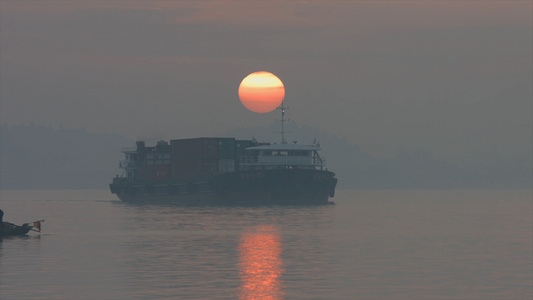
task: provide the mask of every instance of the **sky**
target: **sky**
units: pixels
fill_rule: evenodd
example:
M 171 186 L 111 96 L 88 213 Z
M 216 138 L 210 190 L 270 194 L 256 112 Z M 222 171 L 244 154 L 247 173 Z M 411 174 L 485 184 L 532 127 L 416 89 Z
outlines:
M 270 71 L 283 80 L 288 117 L 299 126 L 316 127 L 329 134 L 344 138 L 376 157 L 394 157 L 400 153 L 421 151 L 439 159 L 460 162 L 487 163 L 498 161 L 533 165 L 533 1 L 190 1 L 18 1 L 0 0 L 0 121 L 2 125 L 36 124 L 55 127 L 84 128 L 92 132 L 113 132 L 137 139 L 168 139 L 209 136 L 239 127 L 266 126 L 280 118 L 277 112 L 259 114 L 247 110 L 238 99 L 238 87 L 243 78 L 255 71 Z

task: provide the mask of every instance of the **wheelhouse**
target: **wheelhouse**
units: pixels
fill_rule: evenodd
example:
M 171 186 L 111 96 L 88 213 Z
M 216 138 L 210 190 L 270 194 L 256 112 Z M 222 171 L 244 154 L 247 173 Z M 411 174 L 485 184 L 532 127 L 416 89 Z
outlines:
M 240 158 L 240 170 L 271 169 L 317 169 L 322 170 L 325 166 L 325 159 L 320 157 L 317 151 L 322 150 L 318 147 L 313 145 L 283 144 L 275 144 L 271 145 L 266 145 L 247 148 L 245 151 L 245 155 Z

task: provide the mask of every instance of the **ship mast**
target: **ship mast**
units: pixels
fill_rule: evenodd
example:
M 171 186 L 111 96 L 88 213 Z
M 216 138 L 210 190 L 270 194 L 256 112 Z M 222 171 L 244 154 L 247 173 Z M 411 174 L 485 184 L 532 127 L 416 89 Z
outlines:
M 281 144 L 287 144 L 287 143 L 284 137 L 285 133 L 284 127 L 285 119 L 284 117 L 285 113 L 285 109 L 287 109 L 289 108 L 284 106 L 284 102 L 282 102 L 280 107 L 277 108 L 281 110 L 281 115 L 282 117 L 280 121 L 281 121 Z

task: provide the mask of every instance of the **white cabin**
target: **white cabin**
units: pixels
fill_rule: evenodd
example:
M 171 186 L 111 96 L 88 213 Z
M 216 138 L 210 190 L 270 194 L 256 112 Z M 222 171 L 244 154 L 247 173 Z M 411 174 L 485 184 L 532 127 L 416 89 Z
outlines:
M 240 166 L 241 170 L 274 169 L 280 168 L 285 169 L 291 169 L 295 168 L 302 169 L 318 169 L 322 170 L 325 165 L 325 159 L 321 158 L 317 151 L 322 150 L 318 147 L 313 145 L 283 144 L 275 144 L 271 145 L 268 145 L 246 148 L 245 155 L 240 158 Z

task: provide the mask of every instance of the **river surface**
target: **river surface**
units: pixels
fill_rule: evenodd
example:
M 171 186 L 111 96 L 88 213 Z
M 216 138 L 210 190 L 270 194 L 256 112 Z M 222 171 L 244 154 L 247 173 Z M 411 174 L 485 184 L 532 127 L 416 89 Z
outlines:
M 369 191 L 363 190 L 338 190 L 334 200 L 336 205 L 314 206 L 214 206 L 134 205 L 120 202 L 107 191 L 91 190 L 16 191 L 0 190 L 0 207 L 5 213 L 4 220 L 19 224 L 44 219 L 41 233 L 31 232 L 27 236 L 0 239 L 0 299 L 273 299 L 506 299 L 533 299 L 533 192 L 529 190 L 482 191 L 452 190 Z

